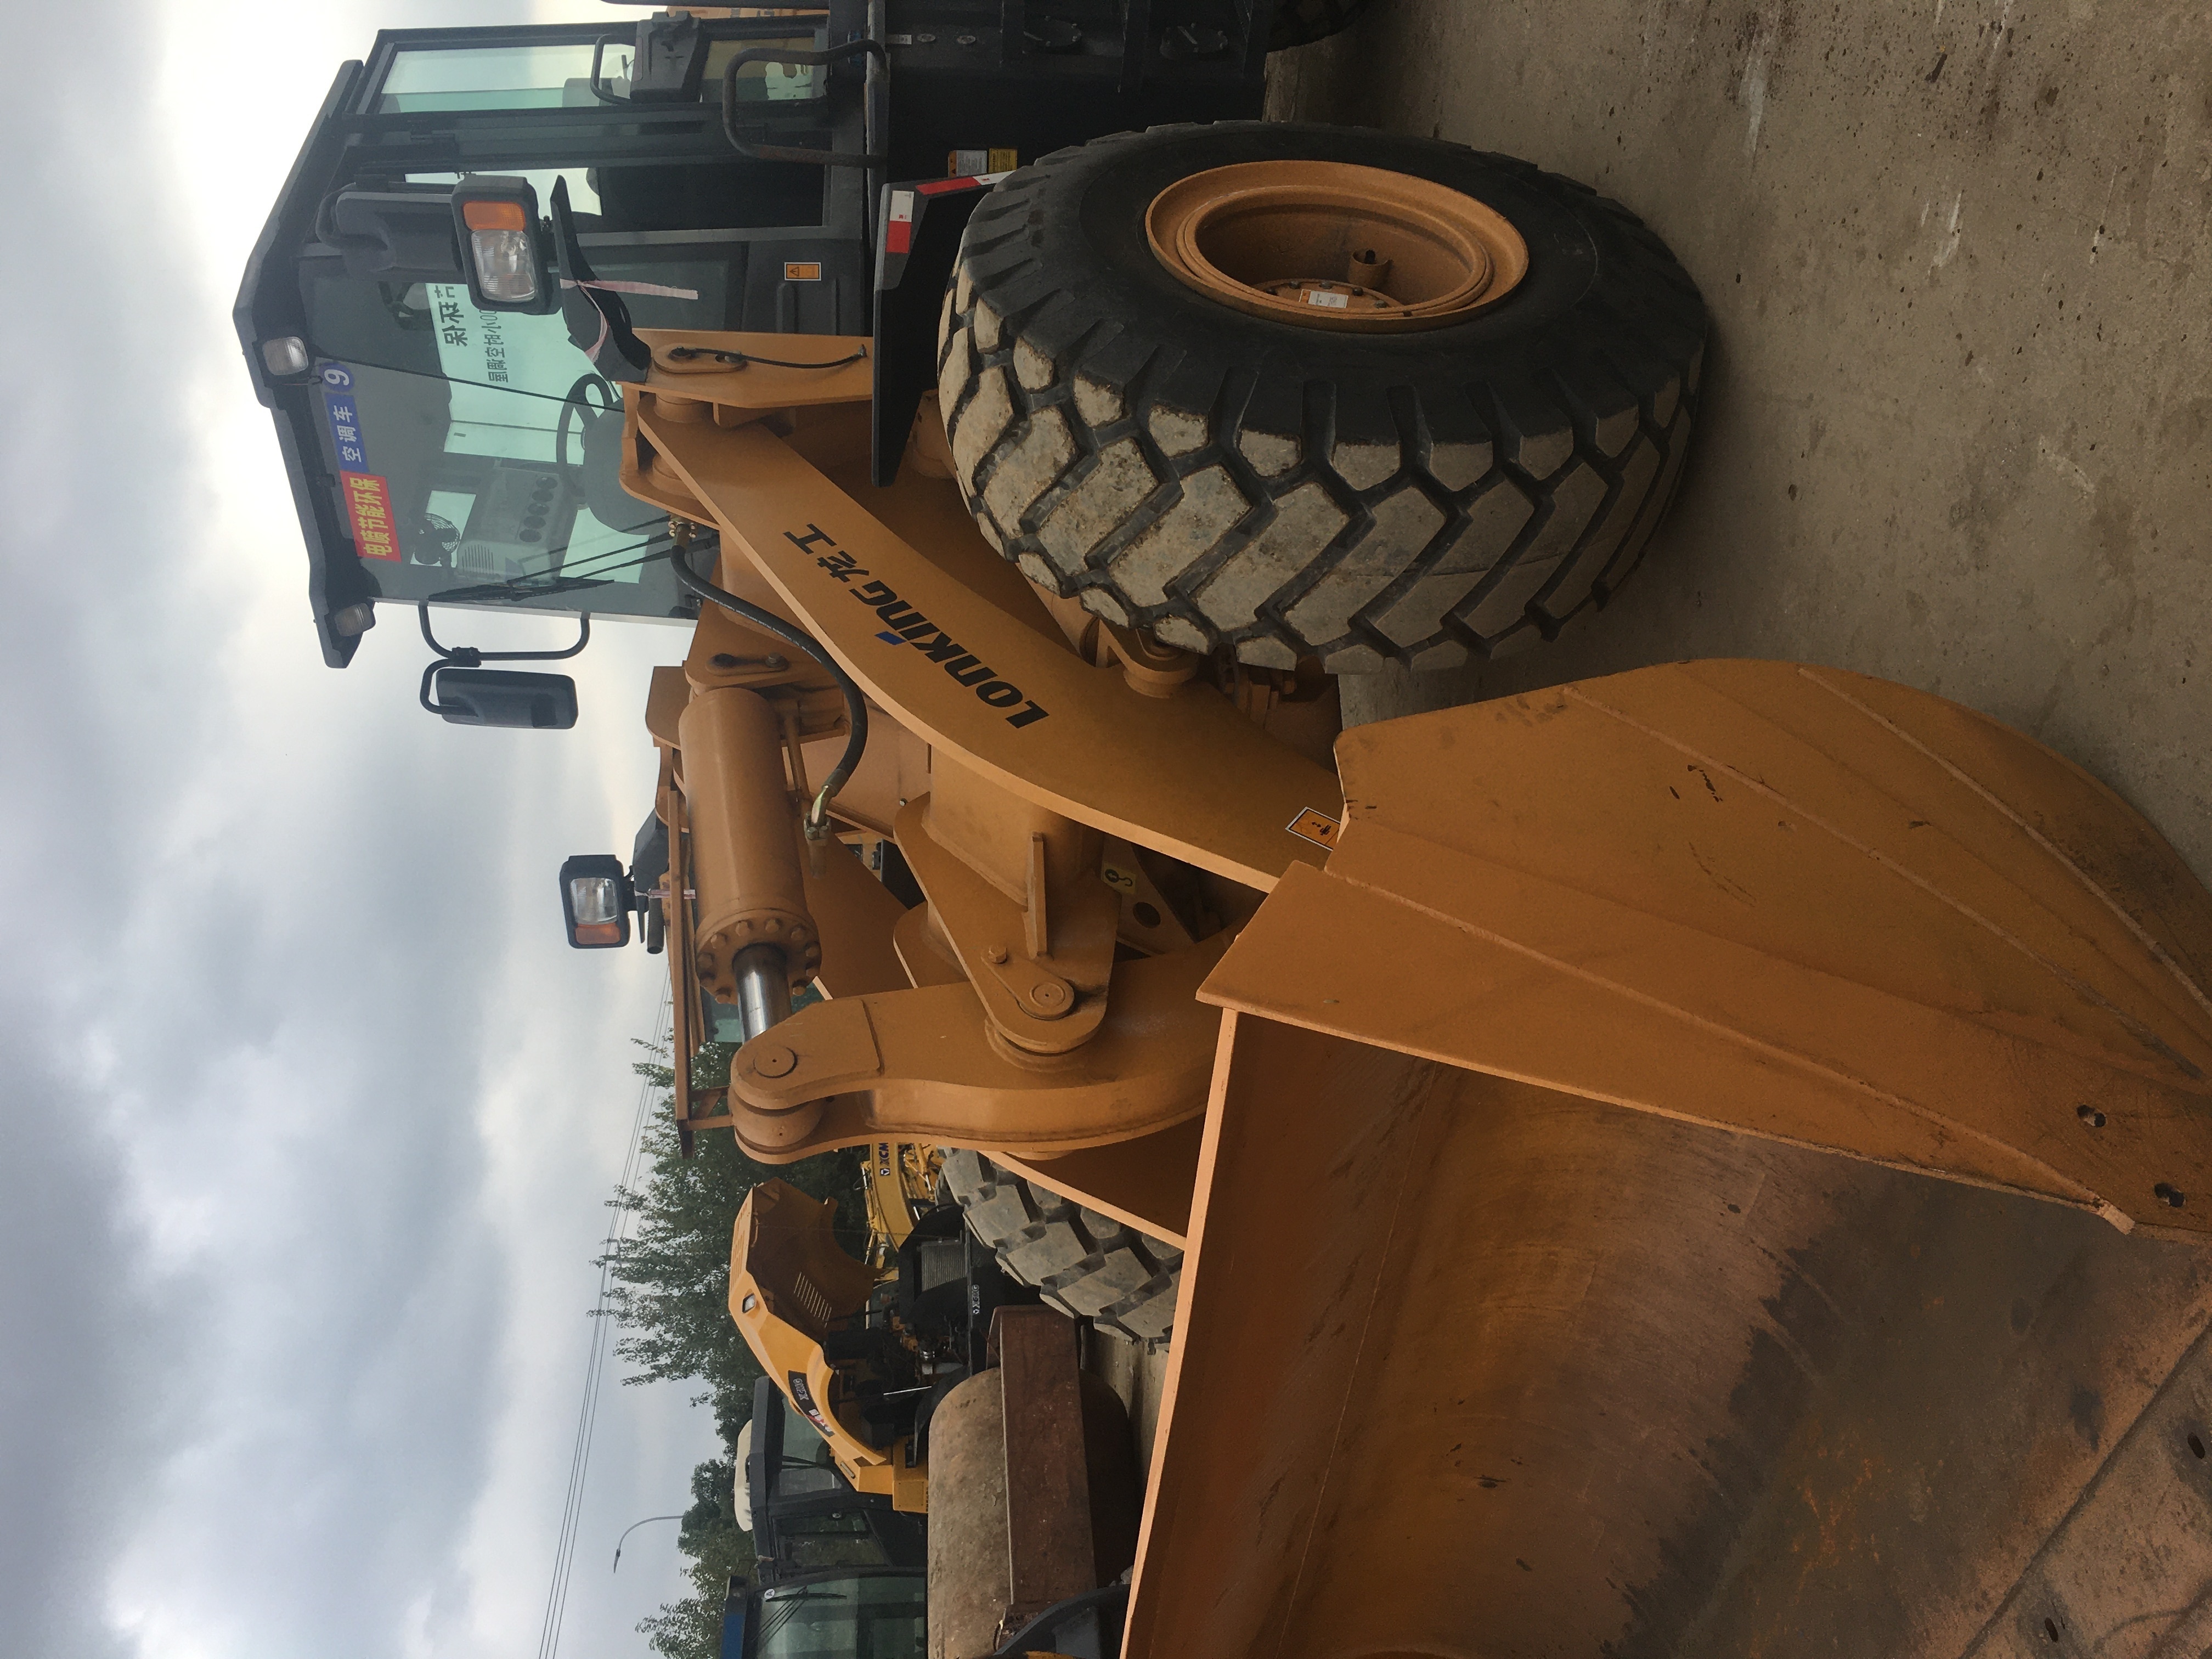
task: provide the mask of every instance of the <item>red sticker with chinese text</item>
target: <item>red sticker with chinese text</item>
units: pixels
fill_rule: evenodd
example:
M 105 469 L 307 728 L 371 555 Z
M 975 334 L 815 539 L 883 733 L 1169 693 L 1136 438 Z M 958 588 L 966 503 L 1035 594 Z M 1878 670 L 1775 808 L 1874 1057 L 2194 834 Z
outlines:
M 393 523 L 388 483 L 381 475 L 341 472 L 340 481 L 353 531 L 357 552 L 361 557 L 397 561 L 401 556 Z

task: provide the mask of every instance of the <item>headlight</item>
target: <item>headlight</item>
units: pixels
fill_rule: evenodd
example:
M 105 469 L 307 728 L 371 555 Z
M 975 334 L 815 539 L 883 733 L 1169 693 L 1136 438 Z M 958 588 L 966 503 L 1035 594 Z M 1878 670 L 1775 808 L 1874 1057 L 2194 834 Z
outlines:
M 556 310 L 558 295 L 549 270 L 534 188 L 520 176 L 470 174 L 460 179 L 451 196 L 452 222 L 462 273 L 465 276 L 471 299 L 479 308 L 539 313 Z
M 470 234 L 470 248 L 477 283 L 485 299 L 518 306 L 536 300 L 539 291 L 539 276 L 535 247 L 523 205 L 512 200 L 464 202 L 464 222 Z
M 566 860 L 560 871 L 563 912 L 569 943 L 577 949 L 624 946 L 629 940 L 629 913 L 635 902 L 634 890 L 619 860 L 611 855 L 580 855 Z

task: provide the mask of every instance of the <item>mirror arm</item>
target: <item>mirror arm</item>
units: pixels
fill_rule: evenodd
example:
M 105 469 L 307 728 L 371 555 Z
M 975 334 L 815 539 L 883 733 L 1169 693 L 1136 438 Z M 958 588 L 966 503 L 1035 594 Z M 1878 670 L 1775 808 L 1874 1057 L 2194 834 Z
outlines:
M 445 647 L 434 636 L 428 615 L 428 601 L 418 602 L 418 620 L 424 641 L 436 654 L 424 670 L 417 696 L 423 709 L 442 717 L 446 710 L 430 699 L 434 675 L 444 667 L 474 668 L 492 661 L 545 661 L 562 660 L 574 657 L 586 649 L 591 636 L 591 613 L 579 613 L 580 633 L 578 640 L 568 648 L 552 651 L 488 651 L 471 647 Z

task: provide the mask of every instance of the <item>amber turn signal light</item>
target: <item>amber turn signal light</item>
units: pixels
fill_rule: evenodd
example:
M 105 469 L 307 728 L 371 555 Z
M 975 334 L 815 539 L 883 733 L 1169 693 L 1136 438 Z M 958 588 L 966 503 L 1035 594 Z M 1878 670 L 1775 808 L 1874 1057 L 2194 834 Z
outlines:
M 468 200 L 461 204 L 465 224 L 471 231 L 525 231 L 528 227 L 524 208 L 520 203 L 511 200 Z

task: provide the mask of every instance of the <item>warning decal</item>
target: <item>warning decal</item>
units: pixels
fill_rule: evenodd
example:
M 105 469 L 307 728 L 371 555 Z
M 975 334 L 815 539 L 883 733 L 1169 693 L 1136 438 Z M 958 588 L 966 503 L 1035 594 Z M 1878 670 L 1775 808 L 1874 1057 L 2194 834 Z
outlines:
M 1310 807 L 1300 811 L 1285 827 L 1289 833 L 1326 848 L 1334 848 L 1340 831 L 1340 823 Z

